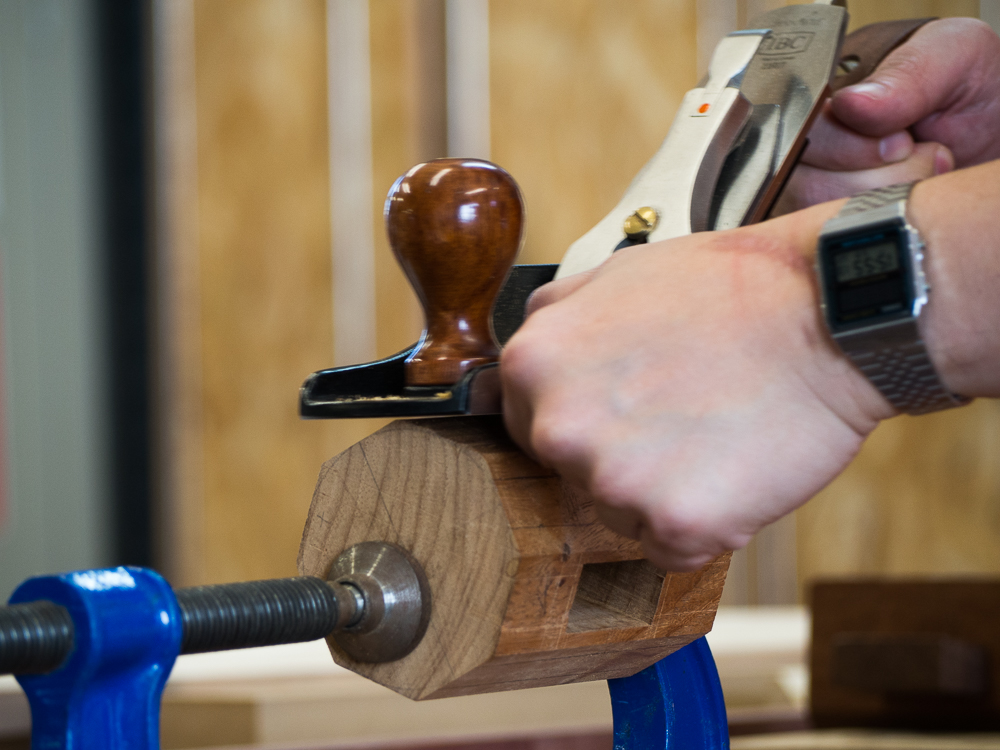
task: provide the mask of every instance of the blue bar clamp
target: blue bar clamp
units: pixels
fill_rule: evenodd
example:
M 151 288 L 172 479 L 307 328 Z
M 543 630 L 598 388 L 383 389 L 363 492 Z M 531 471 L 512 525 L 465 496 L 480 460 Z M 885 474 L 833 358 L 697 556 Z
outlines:
M 12 594 L 9 605 L 36 603 L 35 607 L 0 607 L 0 662 L 33 638 L 35 656 L 51 659 L 56 668 L 41 674 L 17 673 L 32 708 L 32 750 L 157 750 L 159 746 L 159 717 L 162 692 L 177 655 L 183 653 L 312 640 L 341 627 L 351 618 L 339 615 L 337 598 L 320 579 L 306 577 L 180 590 L 177 595 L 159 574 L 142 568 L 113 568 L 28 579 Z M 729 746 L 726 714 L 718 674 L 706 639 L 701 638 L 632 677 L 608 680 L 613 712 L 615 750 L 726 750 Z

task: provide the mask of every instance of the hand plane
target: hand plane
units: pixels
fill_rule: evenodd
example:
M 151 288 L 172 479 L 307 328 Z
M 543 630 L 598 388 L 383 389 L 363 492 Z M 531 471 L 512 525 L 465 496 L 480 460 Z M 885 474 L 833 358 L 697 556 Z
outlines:
M 687 94 L 661 147 L 635 178 L 616 207 L 569 248 L 560 265 L 511 265 L 520 244 L 523 209 L 517 184 L 498 166 L 477 160 L 439 160 L 414 167 L 392 185 L 384 213 L 394 251 L 418 293 L 427 318 L 427 328 L 420 342 L 384 360 L 315 372 L 300 387 L 300 414 L 306 418 L 397 417 L 490 414 L 501 411 L 497 362 L 501 348 L 523 322 L 525 301 L 535 289 L 551 280 L 594 268 L 622 247 L 755 223 L 766 217 L 807 144 L 806 135 L 833 88 L 862 79 L 891 50 L 928 19 L 872 25 L 843 40 L 848 17 L 842 0 L 781 7 L 754 18 L 750 28 L 729 34 L 718 43 L 705 78 Z

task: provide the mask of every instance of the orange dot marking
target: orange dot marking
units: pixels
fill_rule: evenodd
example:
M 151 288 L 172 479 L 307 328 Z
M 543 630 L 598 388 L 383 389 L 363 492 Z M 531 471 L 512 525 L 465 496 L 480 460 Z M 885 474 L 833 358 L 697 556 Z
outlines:
M 704 103 L 698 108 L 698 112 L 702 114 L 706 113 L 709 109 L 710 108 L 710 104 L 708 103 Z

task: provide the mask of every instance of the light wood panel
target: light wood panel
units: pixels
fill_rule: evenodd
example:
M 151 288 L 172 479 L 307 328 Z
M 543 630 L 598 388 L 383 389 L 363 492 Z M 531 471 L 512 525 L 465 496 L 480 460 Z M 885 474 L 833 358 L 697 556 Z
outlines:
M 326 104 L 325 5 L 321 0 L 195 0 L 190 6 L 190 60 L 173 60 L 193 70 L 189 111 L 164 112 L 165 121 L 185 117 L 196 126 L 197 157 L 188 185 L 172 187 L 171 197 L 189 200 L 194 237 L 172 272 L 189 279 L 187 296 L 170 300 L 170 311 L 184 320 L 166 334 L 192 354 L 179 366 L 191 418 L 163 404 L 168 429 L 187 458 L 166 464 L 165 507 L 174 508 L 176 522 L 164 540 L 174 581 L 185 584 L 287 574 L 319 464 L 379 426 L 377 422 L 299 422 L 295 410 L 295 391 L 307 372 L 332 364 Z M 672 8 L 650 2 L 626 12 L 608 2 L 590 7 L 565 3 L 566 19 L 553 6 L 540 16 L 530 4 L 494 4 L 494 11 L 508 21 L 491 40 L 494 67 L 502 57 L 514 66 L 494 76 L 494 90 L 515 97 L 514 108 L 493 104 L 495 138 L 523 168 L 525 182 L 550 205 L 594 206 L 590 213 L 573 210 L 574 222 L 552 242 L 544 230 L 536 246 L 550 245 L 554 257 L 607 208 L 662 137 L 678 99 L 694 79 L 691 32 L 694 12 L 682 2 L 679 28 Z M 391 257 L 382 225 L 381 206 L 391 181 L 417 161 L 444 154 L 443 5 L 439 0 L 370 0 L 374 232 L 376 240 L 377 351 L 381 355 L 401 349 L 419 336 L 420 314 L 411 290 Z M 538 157 L 573 128 L 577 142 L 589 142 L 590 157 L 571 172 L 544 168 Z M 563 59 L 538 93 L 523 84 L 525 67 L 535 71 L 537 60 L 524 52 L 560 51 L 573 47 L 576 59 Z M 593 45 L 603 45 L 605 64 L 615 65 L 615 47 L 623 45 L 631 64 L 613 70 L 593 85 Z M 502 43 L 505 27 L 516 35 L 527 25 L 532 34 L 552 34 L 557 44 L 525 48 Z M 548 93 L 566 91 L 564 73 L 574 78 L 577 94 L 569 112 L 553 99 L 546 110 L 525 116 Z M 615 183 L 609 182 L 598 156 L 632 146 L 631 161 L 612 160 Z M 647 104 L 627 107 L 636 80 L 653 84 Z M 546 139 L 500 123 L 520 124 L 548 119 Z M 579 154 L 563 148 L 557 160 L 574 161 Z M 602 185 L 600 200 L 590 200 L 590 185 Z M 602 42 L 609 23 L 619 31 Z M 637 133 L 644 136 L 646 145 L 635 147 Z M 173 253 L 175 239 L 162 242 Z M 672 29 L 666 44 L 661 29 Z M 615 141 L 605 146 L 602 133 Z
M 444 155 L 444 129 L 443 7 L 432 0 L 370 0 L 373 169 L 373 187 L 376 278 L 377 348 L 379 357 L 392 354 L 415 342 L 419 337 L 424 320 L 415 295 L 393 256 L 387 238 L 383 216 L 383 206 L 390 187 L 397 178 L 416 163 Z
M 880 21 L 908 18 L 966 16 L 979 17 L 979 0 L 848 0 L 848 8 L 851 16 L 849 30 Z
M 980 401 L 962 409 L 918 418 L 900 417 L 880 425 L 847 471 L 798 513 L 800 580 L 839 574 L 877 574 L 1000 573 L 1000 436 L 1000 401 Z
M 203 552 L 185 568 L 184 584 L 290 574 L 316 472 L 323 460 L 372 429 L 363 423 L 302 422 L 296 414 L 296 392 L 305 375 L 332 362 L 332 349 L 326 107 L 325 5 L 321 0 L 198 0 L 194 6 L 194 46 L 196 78 L 198 235 L 200 328 L 180 334 L 200 340 L 202 421 L 200 438 L 203 446 Z
M 158 187 L 162 207 L 160 219 L 162 395 L 162 564 L 177 585 L 290 574 L 313 486 L 321 463 L 384 424 L 381 420 L 302 422 L 297 415 L 297 388 L 309 372 L 333 364 L 325 1 L 317 0 L 194 0 L 161 4 L 156 29 L 158 92 Z M 370 3 L 373 164 L 372 227 L 376 243 L 377 354 L 390 354 L 417 340 L 421 324 L 418 304 L 389 252 L 382 223 L 382 203 L 392 180 L 419 159 L 443 155 L 443 7 L 434 0 L 374 0 Z M 441 28 L 436 43 L 431 37 L 436 22 Z
M 521 185 L 527 209 L 526 239 L 520 262 L 558 262 L 567 248 L 616 204 L 630 180 L 661 144 L 683 94 L 696 84 L 695 0 L 639 0 L 623 3 L 612 0 L 551 0 L 541 3 L 524 0 L 504 0 L 490 5 L 492 159 L 508 170 Z
M 204 420 L 204 512 L 206 541 L 200 578 L 210 581 L 258 577 L 292 570 L 291 562 L 310 479 L 330 437 L 325 425 L 298 422 L 293 395 L 304 373 L 331 357 L 330 259 L 329 244 L 324 11 L 323 2 L 257 0 L 195 2 L 195 49 L 197 77 L 199 240 L 201 281 L 201 325 Z
M 342 366 L 374 360 L 376 347 L 376 293 L 374 237 L 372 231 L 372 144 L 369 10 L 367 0 L 326 0 L 327 101 L 329 146 L 329 167 L 333 313 L 333 366 Z

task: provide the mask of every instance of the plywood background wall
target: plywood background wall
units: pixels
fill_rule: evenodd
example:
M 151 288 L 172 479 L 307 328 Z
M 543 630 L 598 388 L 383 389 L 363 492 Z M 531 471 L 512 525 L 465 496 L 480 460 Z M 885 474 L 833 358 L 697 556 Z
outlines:
M 156 9 L 159 230 L 162 561 L 174 583 L 189 584 L 293 574 L 299 536 L 320 464 L 382 424 L 374 421 L 303 422 L 296 415 L 297 388 L 309 372 L 333 364 L 335 306 L 331 290 L 326 4 L 323 0 L 157 0 Z M 778 3 L 755 0 L 494 0 L 489 9 L 491 155 L 520 181 L 529 208 L 524 262 L 552 262 L 607 210 L 662 139 L 683 94 L 699 75 L 698 28 L 718 5 L 742 20 Z M 1000 571 L 1000 408 L 982 403 L 957 413 L 891 422 L 880 429 L 853 467 L 802 511 L 784 533 L 785 556 L 802 580 L 827 572 Z M 382 200 L 393 179 L 417 161 L 444 154 L 442 70 L 440 60 L 442 0 L 369 0 L 372 156 L 377 354 L 390 354 L 415 340 L 420 324 L 416 304 L 385 243 L 380 217 Z M 889 17 L 977 14 L 975 1 L 866 0 L 851 3 L 855 25 Z

